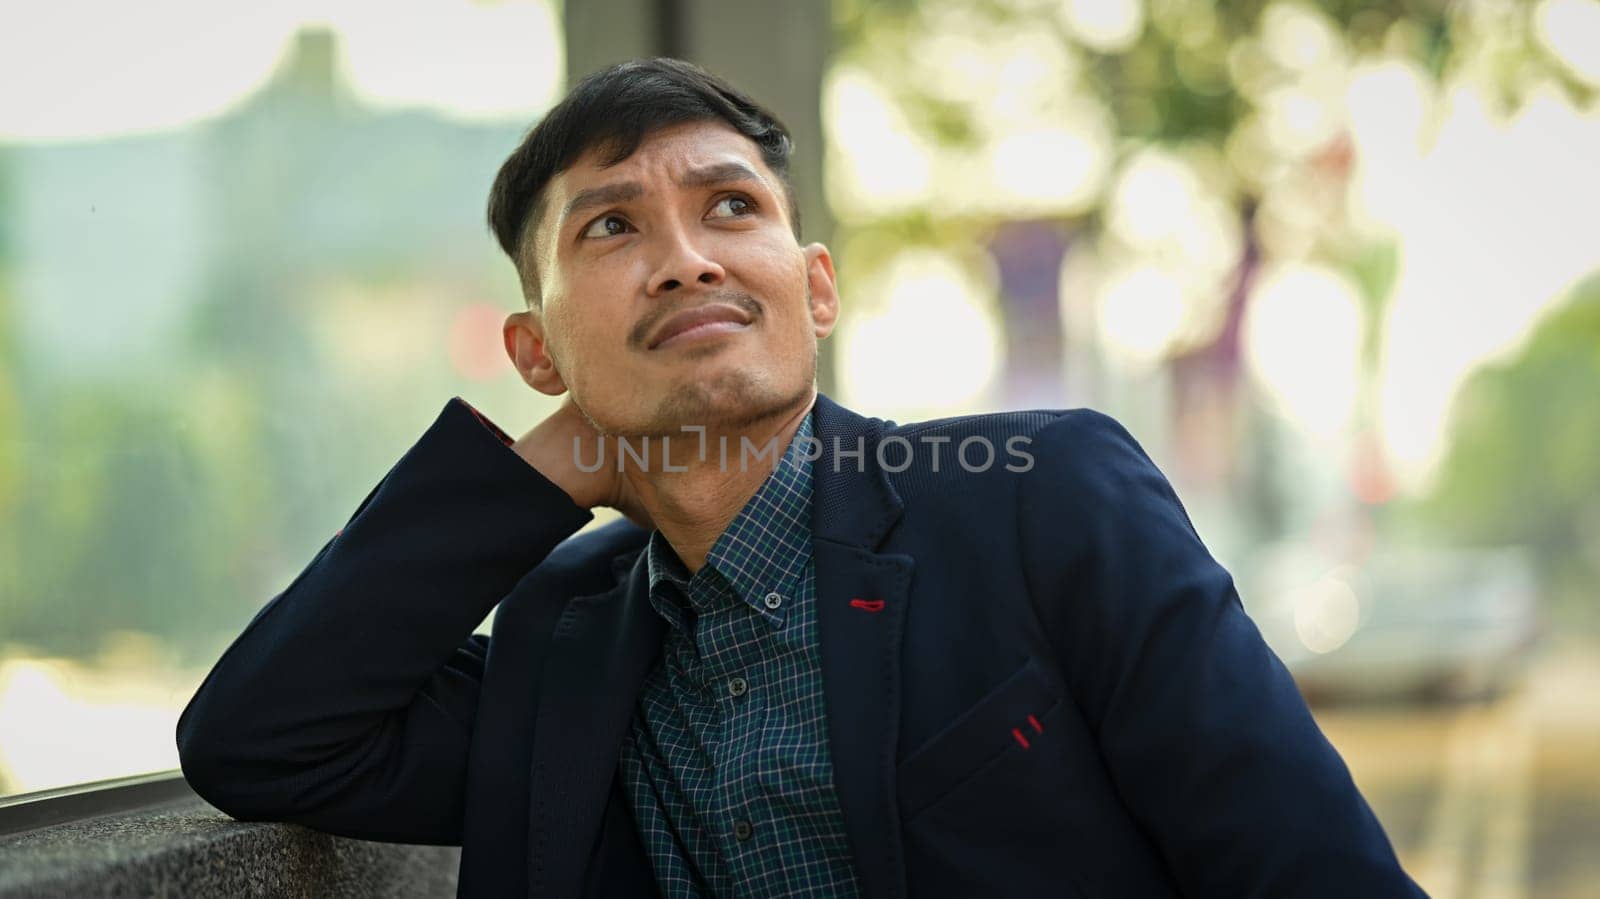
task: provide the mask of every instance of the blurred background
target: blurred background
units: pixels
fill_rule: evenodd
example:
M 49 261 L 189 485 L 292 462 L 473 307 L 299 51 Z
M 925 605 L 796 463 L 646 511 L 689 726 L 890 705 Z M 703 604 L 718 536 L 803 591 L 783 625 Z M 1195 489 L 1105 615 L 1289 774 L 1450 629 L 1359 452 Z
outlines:
M 779 109 L 799 139 L 796 167 L 809 234 L 835 249 L 846 317 L 824 352 L 823 390 L 863 412 L 900 420 L 1000 408 L 1093 406 L 1122 420 L 1164 469 L 1269 642 L 1289 666 L 1414 874 L 1435 897 L 1588 897 L 1600 892 L 1600 44 L 1598 0 L 1272 0 L 907 0 L 502 2 L 108 4 L 4 0 L 0 86 L 0 796 L 175 767 L 176 716 L 213 660 L 262 604 L 287 584 L 454 394 L 518 433 L 554 407 L 518 381 L 500 347 L 499 322 L 523 304 L 515 276 L 482 224 L 488 186 L 500 162 L 575 76 L 631 54 L 694 58 Z

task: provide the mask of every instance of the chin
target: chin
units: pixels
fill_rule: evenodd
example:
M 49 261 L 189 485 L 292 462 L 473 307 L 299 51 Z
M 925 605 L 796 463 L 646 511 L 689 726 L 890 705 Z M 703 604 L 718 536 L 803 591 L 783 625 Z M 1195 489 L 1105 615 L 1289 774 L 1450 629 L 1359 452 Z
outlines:
M 810 397 L 811 382 L 788 384 L 775 381 L 770 370 L 736 367 L 714 372 L 699 372 L 697 377 L 686 378 L 657 398 L 637 427 L 630 428 L 624 433 L 665 435 L 681 433 L 684 427 L 704 427 L 712 429 L 740 429 L 786 413 Z

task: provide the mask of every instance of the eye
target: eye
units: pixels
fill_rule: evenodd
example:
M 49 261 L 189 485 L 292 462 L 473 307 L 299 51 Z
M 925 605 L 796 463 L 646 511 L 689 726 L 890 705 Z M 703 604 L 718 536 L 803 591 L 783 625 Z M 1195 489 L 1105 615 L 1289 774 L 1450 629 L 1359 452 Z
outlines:
M 599 217 L 590 224 L 582 234 L 583 238 L 599 238 L 613 236 L 624 233 L 630 227 L 626 219 L 614 214 L 610 214 Z
M 740 217 L 751 214 L 755 209 L 755 204 L 746 197 L 738 195 L 730 195 L 719 200 L 713 208 L 712 217 L 725 218 Z M 724 208 L 729 212 L 723 213 Z

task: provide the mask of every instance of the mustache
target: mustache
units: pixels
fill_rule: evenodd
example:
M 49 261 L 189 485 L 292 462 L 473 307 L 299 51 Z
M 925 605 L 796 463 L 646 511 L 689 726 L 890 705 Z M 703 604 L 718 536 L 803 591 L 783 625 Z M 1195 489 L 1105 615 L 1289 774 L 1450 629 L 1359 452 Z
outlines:
M 735 306 L 748 314 L 753 322 L 760 318 L 763 312 L 762 306 L 754 297 L 746 293 L 730 290 L 714 293 L 700 302 L 669 307 L 660 307 L 652 310 L 641 319 L 630 332 L 628 338 L 630 345 L 639 348 L 644 348 L 661 323 L 679 313 L 705 305 L 720 303 Z

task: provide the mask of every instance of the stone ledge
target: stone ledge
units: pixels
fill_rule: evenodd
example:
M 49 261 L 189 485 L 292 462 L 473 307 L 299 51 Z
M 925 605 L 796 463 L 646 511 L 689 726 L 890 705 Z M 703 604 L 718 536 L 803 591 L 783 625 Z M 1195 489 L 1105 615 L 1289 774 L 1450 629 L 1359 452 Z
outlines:
M 459 854 L 456 848 L 375 843 L 335 837 L 297 826 L 238 822 L 199 799 L 185 799 L 136 811 L 65 823 L 0 838 L 0 899 L 40 899 L 125 896 L 218 897 L 454 897 Z

